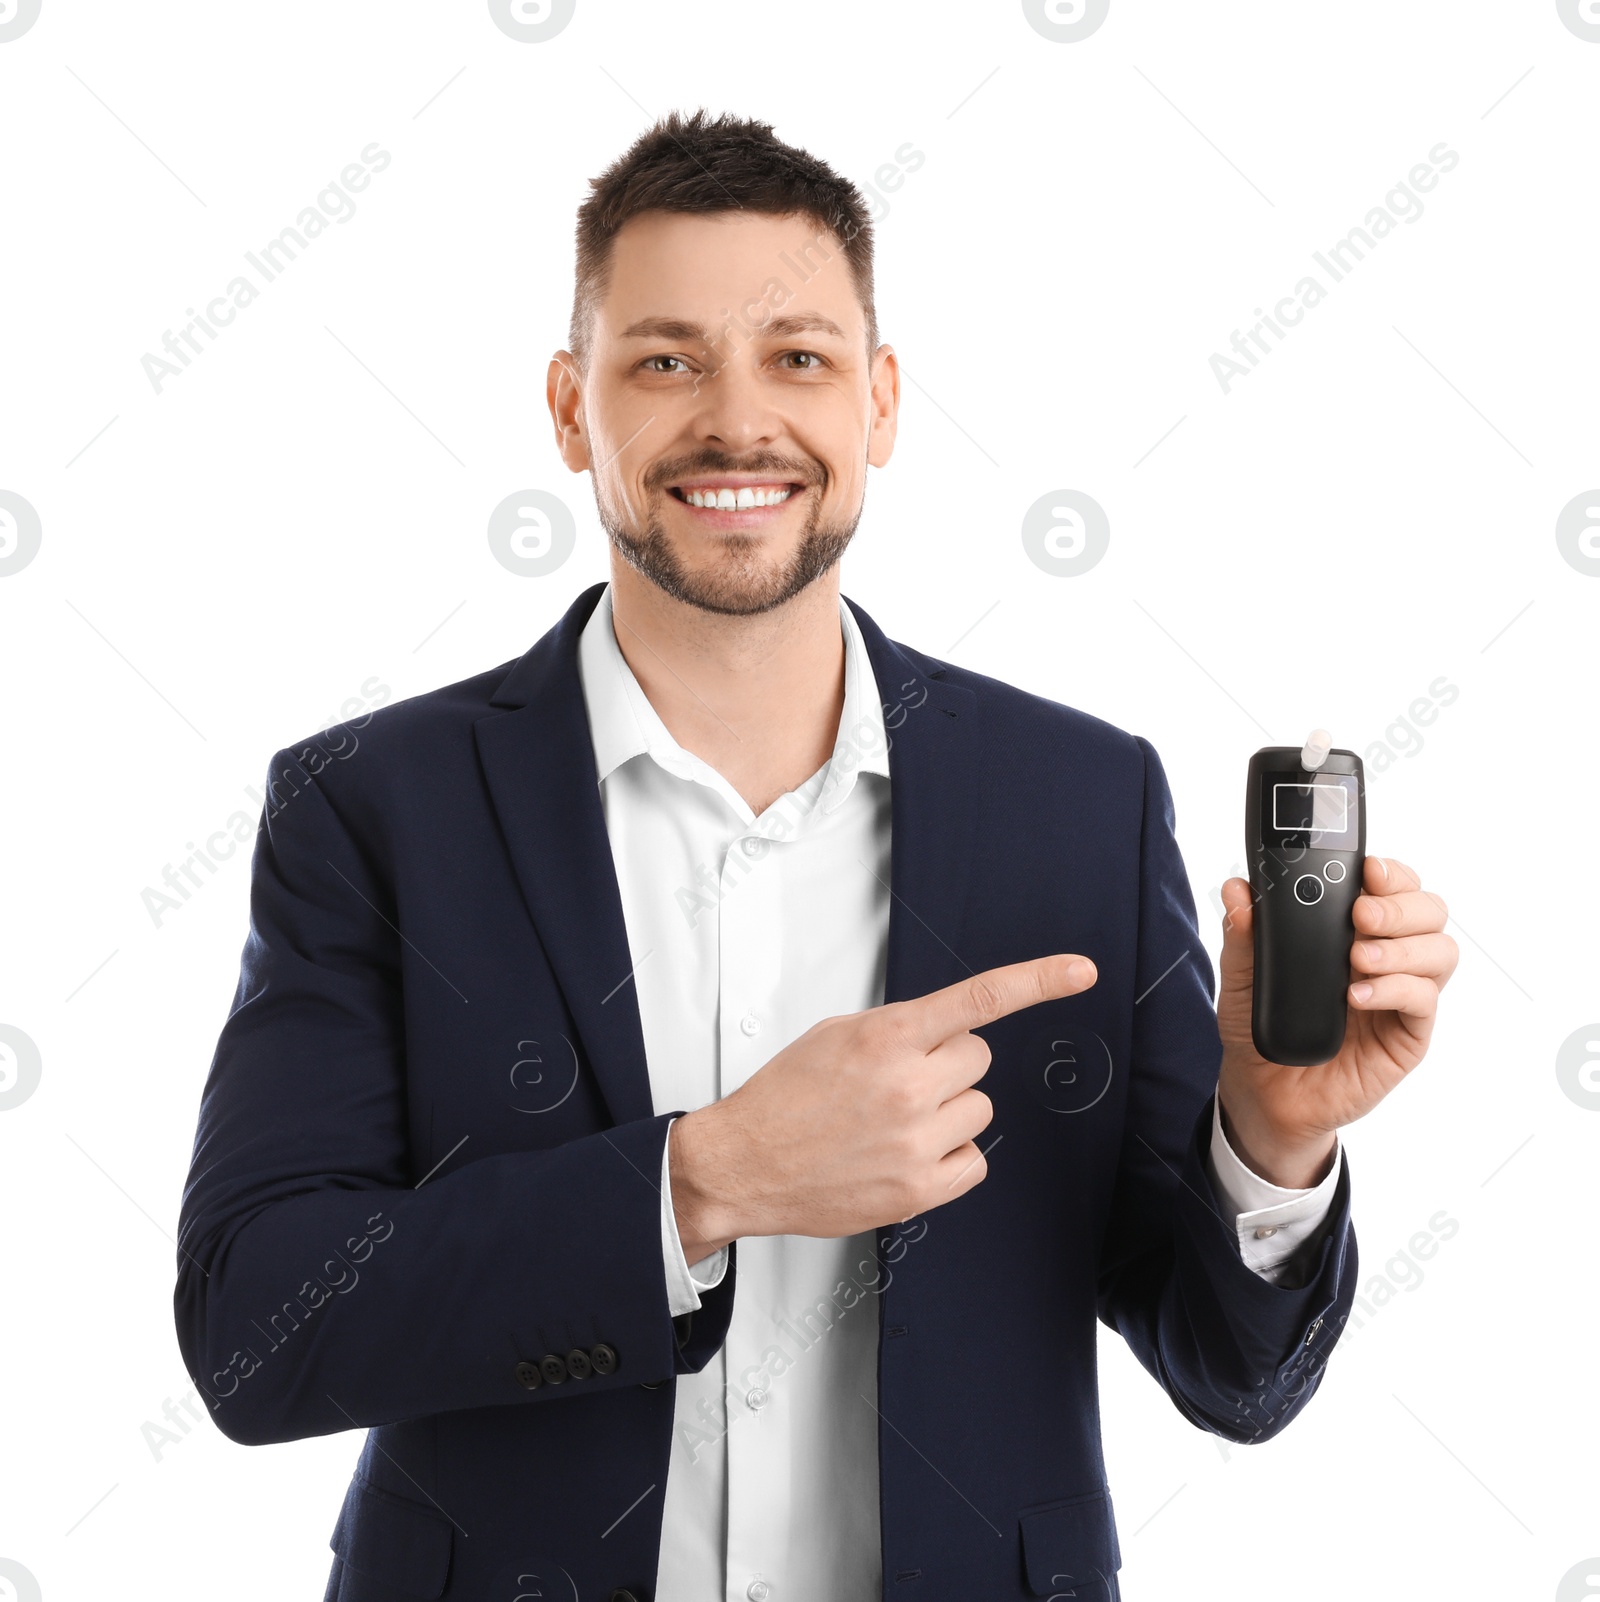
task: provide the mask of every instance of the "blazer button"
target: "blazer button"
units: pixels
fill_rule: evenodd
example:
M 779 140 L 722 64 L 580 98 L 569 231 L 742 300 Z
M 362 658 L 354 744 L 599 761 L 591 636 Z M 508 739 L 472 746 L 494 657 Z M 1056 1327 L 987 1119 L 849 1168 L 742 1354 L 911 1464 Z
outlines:
M 609 1602 L 637 1602 L 635 1594 L 628 1589 L 618 1588 L 610 1592 Z
M 561 1384 L 568 1378 L 567 1365 L 562 1358 L 552 1353 L 544 1356 L 540 1361 L 539 1366 L 545 1381 L 551 1384 Z
M 657 1389 L 664 1385 L 666 1380 L 655 1382 L 640 1382 L 639 1388 L 648 1389 Z
M 539 1366 L 530 1362 L 524 1361 L 517 1364 L 514 1372 L 517 1379 L 522 1385 L 531 1391 L 539 1388 L 544 1381 Z
M 601 1375 L 608 1375 L 616 1370 L 619 1362 L 617 1353 L 609 1344 L 599 1343 L 589 1351 L 588 1356 L 594 1372 Z
M 567 1370 L 574 1379 L 581 1380 L 588 1378 L 592 1371 L 589 1355 L 584 1349 L 575 1347 L 566 1354 L 565 1361 Z

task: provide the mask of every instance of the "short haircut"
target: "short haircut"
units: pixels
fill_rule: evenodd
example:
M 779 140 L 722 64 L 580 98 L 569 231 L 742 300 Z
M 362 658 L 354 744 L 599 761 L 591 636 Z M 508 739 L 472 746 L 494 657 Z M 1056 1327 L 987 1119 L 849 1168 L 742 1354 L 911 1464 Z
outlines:
M 653 210 L 709 214 L 743 211 L 778 216 L 807 215 L 833 234 L 844 251 L 865 314 L 869 354 L 878 346 L 878 331 L 874 304 L 872 223 L 866 201 L 857 187 L 815 156 L 775 138 L 771 124 L 724 114 L 713 118 L 702 109 L 685 116 L 671 111 L 643 134 L 595 180 L 577 213 L 575 290 L 568 342 L 581 367 L 587 364 L 589 317 L 606 290 L 613 240 L 630 218 Z

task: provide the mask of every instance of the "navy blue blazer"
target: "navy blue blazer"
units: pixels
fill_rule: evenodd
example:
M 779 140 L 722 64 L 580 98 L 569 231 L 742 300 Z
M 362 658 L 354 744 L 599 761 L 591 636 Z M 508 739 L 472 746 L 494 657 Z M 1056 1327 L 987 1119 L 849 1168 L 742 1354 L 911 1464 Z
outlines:
M 702 1369 L 724 1339 L 738 1285 L 736 1243 L 723 1281 L 692 1315 L 669 1315 L 660 1244 L 658 1179 L 671 1110 L 655 1112 L 575 654 L 597 583 L 520 660 L 317 735 L 275 755 L 253 862 L 250 923 L 237 991 L 208 1074 L 181 1212 L 175 1319 L 185 1365 L 228 1438 L 259 1445 L 363 1428 L 369 1431 L 335 1528 L 328 1600 L 653 1599 L 677 1375 Z M 959 1199 L 878 1233 L 880 1511 L 885 1598 L 957 1602 L 1056 1595 L 1113 1602 L 1120 1551 L 1098 1433 L 1096 1319 L 1118 1331 L 1190 1423 L 1239 1443 L 1272 1437 L 1307 1403 L 1353 1299 L 1357 1269 L 1346 1163 L 1303 1286 L 1271 1285 L 1247 1268 L 1202 1166 L 1220 1057 L 1211 964 L 1200 940 L 1163 768 L 1151 744 L 1092 716 L 892 642 L 855 602 L 891 739 L 892 865 L 886 1000 L 915 997 L 992 966 L 1068 950 L 1094 958 L 1096 986 L 989 1024 L 987 1178 Z

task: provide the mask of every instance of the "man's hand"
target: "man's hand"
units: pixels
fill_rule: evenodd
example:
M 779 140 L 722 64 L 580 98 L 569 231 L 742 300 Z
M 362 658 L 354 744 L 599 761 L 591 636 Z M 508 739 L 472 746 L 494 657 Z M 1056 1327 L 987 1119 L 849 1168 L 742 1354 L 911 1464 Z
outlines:
M 837 1238 L 903 1219 L 956 1198 L 986 1177 L 986 1162 L 974 1140 L 993 1117 L 990 1098 L 973 1087 L 991 1063 L 989 1044 L 970 1031 L 1025 1007 L 1085 990 L 1098 978 L 1092 961 L 1063 953 L 992 969 L 920 998 L 821 1020 L 781 1051 L 729 1096 L 674 1121 L 669 1137 L 671 1188 L 681 1239 L 690 1265 L 740 1236 L 790 1234 Z
M 1432 1032 L 1439 993 L 1456 967 L 1459 948 L 1443 930 L 1449 914 L 1441 897 L 1422 888 L 1417 874 L 1400 861 L 1368 856 L 1364 861 L 1363 892 L 1354 902 L 1348 1018 L 1343 1048 L 1333 1060 L 1312 1067 L 1287 1067 L 1265 1061 L 1252 1044 L 1253 912 L 1249 882 L 1233 877 L 1222 885 L 1225 914 L 1218 1014 L 1223 1050 L 1219 1087 L 1225 1132 L 1241 1160 L 1264 1178 L 1287 1187 L 1306 1188 L 1323 1178 L 1335 1144 L 1333 1131 L 1365 1115 L 1407 1076 L 1425 1054 Z

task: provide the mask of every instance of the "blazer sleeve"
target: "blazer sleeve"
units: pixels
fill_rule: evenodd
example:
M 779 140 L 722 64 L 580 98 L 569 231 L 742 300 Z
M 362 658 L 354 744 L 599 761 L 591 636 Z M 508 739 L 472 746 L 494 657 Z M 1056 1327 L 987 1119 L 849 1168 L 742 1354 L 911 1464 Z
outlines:
M 661 1173 L 672 1112 L 608 1128 L 548 1150 L 462 1158 L 440 1173 L 418 1173 L 409 1148 L 398 910 L 382 873 L 341 820 L 322 785 L 290 752 L 277 754 L 272 778 L 293 774 L 294 798 L 264 809 L 253 860 L 249 927 L 237 990 L 202 1093 L 192 1161 L 180 1208 L 174 1316 L 183 1362 L 224 1434 L 246 1445 L 285 1441 L 471 1407 L 554 1405 L 699 1370 L 721 1343 L 731 1309 L 734 1263 L 700 1310 L 673 1320 L 663 1268 L 659 1189 L 641 1177 Z M 530 1365 L 575 1347 L 608 1347 L 584 1379 L 541 1384 Z
M 1353 1302 L 1359 1262 L 1350 1211 L 1348 1156 L 1341 1148 L 1339 1177 L 1326 1218 L 1305 1246 L 1303 1279 L 1293 1285 L 1271 1283 L 1251 1270 L 1241 1257 L 1233 1219 L 1211 1185 L 1204 1162 L 1221 1056 L 1210 959 L 1199 937 L 1192 894 L 1177 844 L 1172 796 L 1161 762 L 1150 742 L 1136 736 L 1146 764 L 1140 847 L 1139 916 L 1126 1125 L 1099 1266 L 1098 1315 L 1119 1333 L 1183 1414 L 1199 1427 L 1243 1443 L 1271 1438 L 1308 1402 Z

